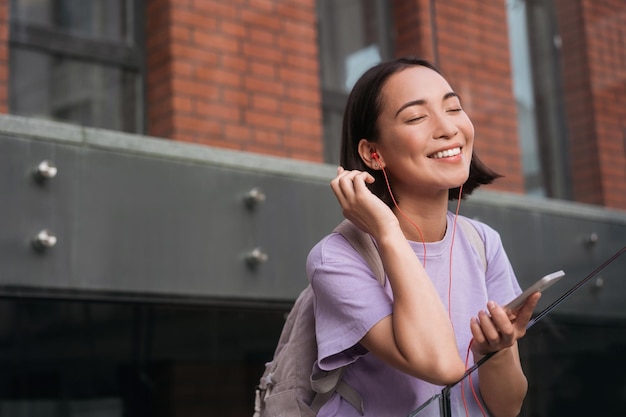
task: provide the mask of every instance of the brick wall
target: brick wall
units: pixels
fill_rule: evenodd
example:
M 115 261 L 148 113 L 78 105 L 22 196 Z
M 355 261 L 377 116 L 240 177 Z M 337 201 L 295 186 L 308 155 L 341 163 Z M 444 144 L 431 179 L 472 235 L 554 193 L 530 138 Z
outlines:
M 574 199 L 578 201 L 622 209 L 626 208 L 626 12 L 626 4 L 621 0 L 560 0 L 556 2 L 560 29 L 563 38 L 562 57 L 565 97 L 565 109 L 567 113 Z
M 9 62 L 9 47 L 8 43 L 9 35 L 9 9 L 8 0 L 0 0 L 0 113 L 8 113 L 8 84 Z
M 588 64 L 586 60 L 587 51 L 577 46 L 585 44 L 584 23 L 580 1 L 562 0 L 556 0 L 556 10 L 562 42 L 561 55 L 562 75 L 564 98 L 569 143 L 572 189 L 574 198 L 584 202 L 601 201 L 602 197 L 599 185 L 599 172 L 597 164 L 597 151 L 594 139 L 594 116 L 590 109 L 591 97 L 591 90 Z
M 240 0 L 227 2 L 217 0 L 147 0 L 147 64 L 148 130 L 151 135 L 221 147 L 320 162 L 323 158 L 323 137 L 316 27 L 315 0 L 287 1 Z
M 183 141 L 318 162 L 323 160 L 323 135 L 317 43 L 315 0 L 235 0 L 228 2 L 216 0 L 146 0 L 146 81 L 148 134 Z M 512 90 L 505 0 L 487 2 L 462 0 L 392 0 L 396 56 L 412 54 L 439 61 L 440 66 L 462 98 L 464 106 L 476 126 L 476 150 L 488 165 L 506 176 L 489 188 L 524 193 L 514 97 Z M 573 197 L 577 201 L 626 210 L 626 4 L 621 0 L 555 0 L 562 39 L 562 62 Z M 0 0 L 0 112 L 8 112 L 8 20 L 8 0 Z
M 460 94 L 464 108 L 474 123 L 476 134 L 475 149 L 483 161 L 494 170 L 505 176 L 488 188 L 523 193 L 524 187 L 517 124 L 516 105 L 513 94 L 508 39 L 507 17 L 504 0 L 484 2 L 471 2 L 460 0 L 438 1 L 431 11 L 431 0 L 394 0 L 394 19 L 397 27 L 396 50 L 398 55 L 410 54 L 423 56 L 430 60 L 438 59 L 440 67 L 456 91 Z M 431 18 L 436 15 L 434 25 Z
M 434 61 L 435 54 L 433 45 L 430 0 L 392 0 L 392 21 L 394 25 L 395 37 L 395 50 L 396 56 L 414 55 L 423 57 L 429 60 Z
M 585 3 L 585 14 L 589 16 L 590 24 L 588 28 L 588 55 L 592 80 L 593 110 L 596 115 L 596 134 L 595 139 L 598 149 L 601 184 L 605 199 L 598 204 L 609 207 L 626 208 L 626 29 L 626 3 L 622 0 L 587 1 Z

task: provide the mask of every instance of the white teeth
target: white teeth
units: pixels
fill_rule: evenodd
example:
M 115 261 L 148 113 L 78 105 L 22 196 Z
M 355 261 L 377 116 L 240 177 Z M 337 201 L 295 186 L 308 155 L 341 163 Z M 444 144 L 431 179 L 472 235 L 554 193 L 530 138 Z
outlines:
M 432 155 L 431 158 L 435 159 L 439 159 L 447 157 L 449 157 L 457 155 L 461 153 L 461 149 L 459 147 L 455 147 L 457 148 L 454 148 L 438 152 Z

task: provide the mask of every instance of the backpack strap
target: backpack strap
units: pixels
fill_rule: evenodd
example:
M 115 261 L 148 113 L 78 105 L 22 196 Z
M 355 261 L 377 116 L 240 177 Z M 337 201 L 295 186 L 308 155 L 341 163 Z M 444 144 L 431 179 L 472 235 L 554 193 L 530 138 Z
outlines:
M 480 256 L 483 268 L 486 273 L 487 269 L 487 262 L 486 255 L 485 244 L 475 227 L 466 219 L 463 217 L 457 217 L 457 222 L 463 230 L 464 234 L 469 240 L 472 245 L 476 250 Z
M 361 415 L 364 415 L 364 406 L 362 397 L 356 390 L 343 381 L 343 374 L 347 365 L 331 371 L 323 371 L 319 370 L 311 375 L 311 386 L 316 393 L 310 407 L 316 414 L 336 391 L 345 400 L 351 404 Z M 386 278 L 383 265 L 377 248 L 372 237 L 360 229 L 346 218 L 333 231 L 341 234 L 365 260 L 381 285 L 384 286 Z
M 335 391 L 345 400 L 349 403 L 362 415 L 364 415 L 364 405 L 361 395 L 353 388 L 343 381 L 343 374 L 347 365 L 329 372 L 320 371 L 313 374 L 311 378 L 311 385 L 316 394 L 310 406 L 313 411 L 317 414 L 321 408 L 330 398 Z
M 345 219 L 334 229 L 334 232 L 340 233 L 362 256 L 380 283 L 384 286 L 386 277 L 385 276 L 384 268 L 377 248 L 371 235 L 361 230 L 349 220 Z

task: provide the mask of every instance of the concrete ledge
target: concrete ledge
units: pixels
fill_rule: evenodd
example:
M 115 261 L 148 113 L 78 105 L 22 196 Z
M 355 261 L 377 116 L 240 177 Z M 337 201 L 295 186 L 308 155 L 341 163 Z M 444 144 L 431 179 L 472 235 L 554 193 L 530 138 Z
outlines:
M 167 139 L 77 126 L 65 123 L 8 115 L 0 115 L 0 134 L 4 134 L 38 140 L 60 143 L 72 146 L 81 146 L 149 157 L 231 168 L 236 170 L 257 172 L 314 181 L 328 182 L 335 176 L 336 166 L 327 164 L 315 163 L 240 151 L 235 151 L 195 144 L 173 141 Z M 606 220 L 626 224 L 626 212 L 585 204 L 561 200 L 546 199 L 518 194 L 483 189 L 475 192 L 469 200 L 472 204 L 496 206 L 506 208 L 518 208 L 523 210 L 557 214 L 568 217 L 580 217 L 592 220 Z
M 235 151 L 196 144 L 181 142 L 160 138 L 93 128 L 82 127 L 64 123 L 7 115 L 0 115 L 0 134 L 52 142 L 74 146 L 82 146 L 130 154 L 143 155 L 152 157 L 234 168 L 239 170 L 254 171 L 283 176 L 305 178 L 328 181 L 335 175 L 336 167 L 328 165 L 239 151 Z

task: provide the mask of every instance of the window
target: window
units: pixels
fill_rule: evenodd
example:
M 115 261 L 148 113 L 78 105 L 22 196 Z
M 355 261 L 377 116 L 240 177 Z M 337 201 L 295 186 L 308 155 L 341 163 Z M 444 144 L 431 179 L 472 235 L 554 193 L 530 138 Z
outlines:
M 285 309 L 238 306 L 145 302 L 44 299 L 30 299 L 21 297 L 0 297 L 0 368 L 0 416 L 25 417 L 39 416 L 62 417 L 134 416 L 141 417 L 192 415 L 219 416 L 250 415 L 253 409 L 254 388 L 264 370 L 264 363 L 271 359 L 284 321 Z
M 530 385 L 521 416 L 566 416 L 571 417 L 596 416 L 617 416 L 622 414 L 626 403 L 626 375 L 623 371 L 626 367 L 624 352 L 626 345 L 626 321 L 622 319 L 602 317 L 592 318 L 595 313 L 587 311 L 590 316 L 580 317 L 551 314 L 546 321 L 529 331 L 533 333 L 520 340 L 520 353 Z
M 338 163 L 343 113 L 348 94 L 357 79 L 370 67 L 392 57 L 391 38 L 390 5 L 384 0 L 317 0 L 319 23 L 320 57 L 325 144 L 325 161 L 329 163 Z
M 53 119 L 87 126 L 139 133 L 143 131 L 143 117 L 142 78 L 143 66 L 142 51 L 139 46 L 141 13 L 138 0 L 11 0 L 10 50 L 10 76 L 9 107 L 12 114 Z
M 528 194 L 555 198 L 570 199 L 571 195 L 567 151 L 567 134 L 565 126 L 564 101 L 561 82 L 560 53 L 560 40 L 553 1 L 545 1 L 507 0 L 507 5 L 514 87 L 514 94 L 517 101 L 519 134 L 526 191 Z

